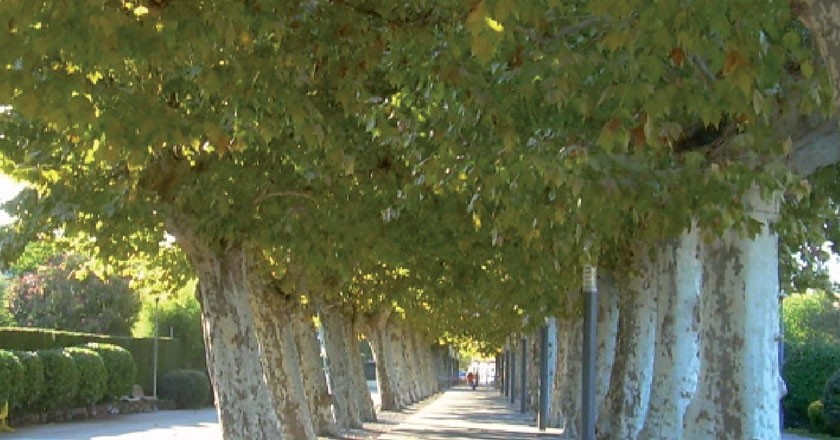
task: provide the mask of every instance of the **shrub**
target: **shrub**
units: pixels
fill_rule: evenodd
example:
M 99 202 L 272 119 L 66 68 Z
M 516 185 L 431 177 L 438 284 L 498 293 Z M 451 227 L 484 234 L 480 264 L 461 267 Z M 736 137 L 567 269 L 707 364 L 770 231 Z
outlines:
M 41 359 L 36 352 L 21 351 L 16 353 L 17 356 L 24 368 L 24 376 L 21 388 L 22 392 L 16 402 L 15 407 L 25 411 L 30 410 L 34 410 L 37 402 L 43 391 L 44 385 L 44 367 Z
M 199 408 L 207 406 L 210 399 L 210 386 L 209 381 L 205 373 L 195 370 L 174 370 L 165 374 L 161 379 L 159 385 L 159 397 L 166 399 L 173 400 L 179 409 L 190 408 Z
M 7 401 L 12 405 L 19 397 L 22 393 L 22 383 L 24 379 L 24 368 L 20 361 L 13 352 L 5 350 L 0 350 L 0 407 Z
M 64 352 L 70 355 L 73 359 L 79 374 L 78 391 L 76 395 L 75 403 L 86 406 L 95 404 L 101 400 L 105 394 L 107 383 L 107 371 L 103 361 L 97 352 L 87 348 L 77 347 L 64 348 Z
M 38 409 L 45 412 L 59 408 L 69 408 L 74 402 L 78 392 L 79 378 L 79 372 L 72 357 L 63 350 L 54 349 L 52 350 L 43 350 L 38 352 L 44 367 L 44 386 L 43 391 L 38 401 Z
M 782 402 L 786 425 L 791 426 L 804 426 L 808 424 L 807 412 L 808 404 L 821 398 L 827 379 L 840 365 L 840 346 L 820 341 L 810 341 L 806 343 L 786 343 L 785 358 L 782 374 L 787 386 L 788 392 Z
M 826 381 L 825 388 L 822 396 L 823 412 L 825 421 L 826 431 L 832 435 L 840 435 L 840 370 L 838 370 Z
M 135 381 L 137 368 L 134 360 L 130 352 L 124 348 L 113 344 L 97 343 L 89 343 L 82 346 L 98 353 L 103 361 L 107 374 L 107 383 L 105 388 L 105 392 L 103 397 L 107 400 L 115 400 L 129 394 Z
M 825 431 L 825 425 L 824 410 L 822 401 L 818 400 L 813 402 L 808 406 L 807 413 L 809 421 L 809 431 L 813 433 L 820 433 Z
M 130 289 L 127 280 L 117 277 L 101 278 L 91 273 L 85 273 L 84 262 L 79 256 L 62 256 L 39 267 L 33 272 L 23 273 L 12 281 L 8 297 L 9 307 L 18 325 L 29 327 L 42 327 L 85 332 L 115 335 L 128 335 L 140 309 L 140 299 L 138 293 Z

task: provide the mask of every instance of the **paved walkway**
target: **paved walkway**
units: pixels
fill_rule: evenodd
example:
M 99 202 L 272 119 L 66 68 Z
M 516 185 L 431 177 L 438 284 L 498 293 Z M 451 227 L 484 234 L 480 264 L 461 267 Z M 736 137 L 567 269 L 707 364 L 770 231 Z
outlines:
M 473 391 L 465 387 L 460 387 L 448 391 L 420 411 L 410 416 L 390 432 L 379 437 L 379 440 L 452 440 L 467 439 L 502 440 L 547 438 L 551 439 L 560 438 L 561 430 L 551 429 L 541 435 L 530 416 L 521 414 L 510 405 L 508 399 L 501 396 L 497 390 L 489 388 L 483 388 Z

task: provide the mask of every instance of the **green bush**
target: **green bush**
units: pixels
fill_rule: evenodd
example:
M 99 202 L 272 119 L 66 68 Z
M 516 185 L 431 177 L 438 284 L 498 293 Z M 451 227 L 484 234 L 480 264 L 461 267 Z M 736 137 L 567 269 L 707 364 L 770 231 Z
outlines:
M 834 344 L 818 341 L 811 341 L 800 343 L 790 343 L 786 344 L 784 365 L 782 370 L 782 374 L 787 386 L 788 393 L 782 401 L 786 426 L 803 427 L 808 424 L 807 409 L 809 404 L 814 401 L 820 399 L 829 376 L 840 367 L 840 346 Z
M 13 352 L 5 350 L 0 350 L 0 407 L 7 401 L 12 405 L 22 394 L 22 383 L 24 379 L 24 367 Z
M 24 376 L 22 384 L 22 392 L 15 404 L 15 408 L 27 411 L 36 409 L 36 404 L 43 391 L 44 385 L 44 367 L 41 359 L 36 352 L 21 351 L 16 353 L 17 356 L 24 368 Z
M 189 408 L 193 409 L 207 406 L 210 399 L 210 386 L 209 381 L 205 373 L 194 370 L 175 370 L 167 373 L 160 379 L 158 396 L 165 399 L 173 400 L 179 409 Z
M 82 346 L 96 352 L 100 355 L 107 372 L 107 383 L 105 393 L 103 397 L 107 400 L 116 400 L 130 393 L 135 382 L 137 368 L 134 360 L 130 352 L 124 348 L 113 344 L 97 343 L 89 343 Z
M 103 361 L 97 352 L 87 348 L 77 347 L 64 348 L 64 352 L 70 355 L 73 359 L 79 374 L 78 391 L 76 395 L 75 403 L 84 406 L 92 405 L 102 400 L 106 392 L 107 380 L 107 371 Z
M 72 357 L 63 350 L 55 349 L 51 350 L 43 350 L 38 352 L 44 367 L 44 390 L 38 401 L 38 409 L 45 412 L 59 408 L 69 408 L 75 401 L 78 392 L 79 380 L 79 372 Z
M 823 411 L 825 422 L 826 430 L 829 434 L 837 436 L 840 435 L 840 370 L 838 370 L 826 381 L 825 388 L 822 397 Z
M 822 401 L 818 400 L 813 402 L 808 406 L 807 411 L 809 422 L 809 431 L 813 433 L 821 433 L 825 431 L 825 425 L 824 410 Z

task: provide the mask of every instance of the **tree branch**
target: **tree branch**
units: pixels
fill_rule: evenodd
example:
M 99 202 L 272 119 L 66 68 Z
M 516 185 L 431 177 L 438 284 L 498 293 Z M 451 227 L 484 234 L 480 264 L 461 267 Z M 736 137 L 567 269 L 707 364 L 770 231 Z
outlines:
M 795 173 L 803 177 L 809 176 L 820 168 L 840 162 L 840 124 L 836 117 L 823 122 L 817 127 L 809 131 L 807 135 L 802 138 L 794 140 L 794 144 L 791 156 L 789 160 L 789 167 Z

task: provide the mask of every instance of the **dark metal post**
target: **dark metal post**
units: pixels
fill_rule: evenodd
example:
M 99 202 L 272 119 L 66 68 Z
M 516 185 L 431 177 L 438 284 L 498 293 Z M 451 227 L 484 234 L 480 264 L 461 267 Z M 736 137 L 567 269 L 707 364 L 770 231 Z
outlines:
M 780 328 L 779 333 L 781 336 L 779 340 L 778 355 L 779 374 L 781 375 L 783 370 L 785 358 L 785 337 L 784 314 L 784 309 L 783 305 L 785 296 L 783 291 L 779 297 L 779 322 Z M 784 429 L 784 410 L 780 401 L 779 406 L 779 425 L 780 429 Z
M 528 392 L 527 385 L 527 366 L 528 362 L 527 337 L 523 336 L 521 340 L 522 348 L 521 360 L 520 387 L 520 412 L 524 414 L 527 410 L 527 396 Z
M 516 366 L 516 347 L 512 346 L 510 351 L 509 370 L 509 377 L 510 399 L 510 403 L 515 403 L 516 397 L 516 373 L 517 375 Z
M 547 427 L 547 420 L 549 405 L 549 387 L 548 354 L 548 325 L 546 324 L 541 327 L 540 334 L 540 380 L 539 399 L 538 422 L 538 427 L 539 431 L 545 431 Z
M 583 272 L 584 310 L 582 385 L 582 415 L 581 440 L 595 440 L 595 421 L 596 417 L 595 398 L 596 358 L 597 346 L 596 332 L 597 318 L 597 282 L 596 267 L 585 264 Z

